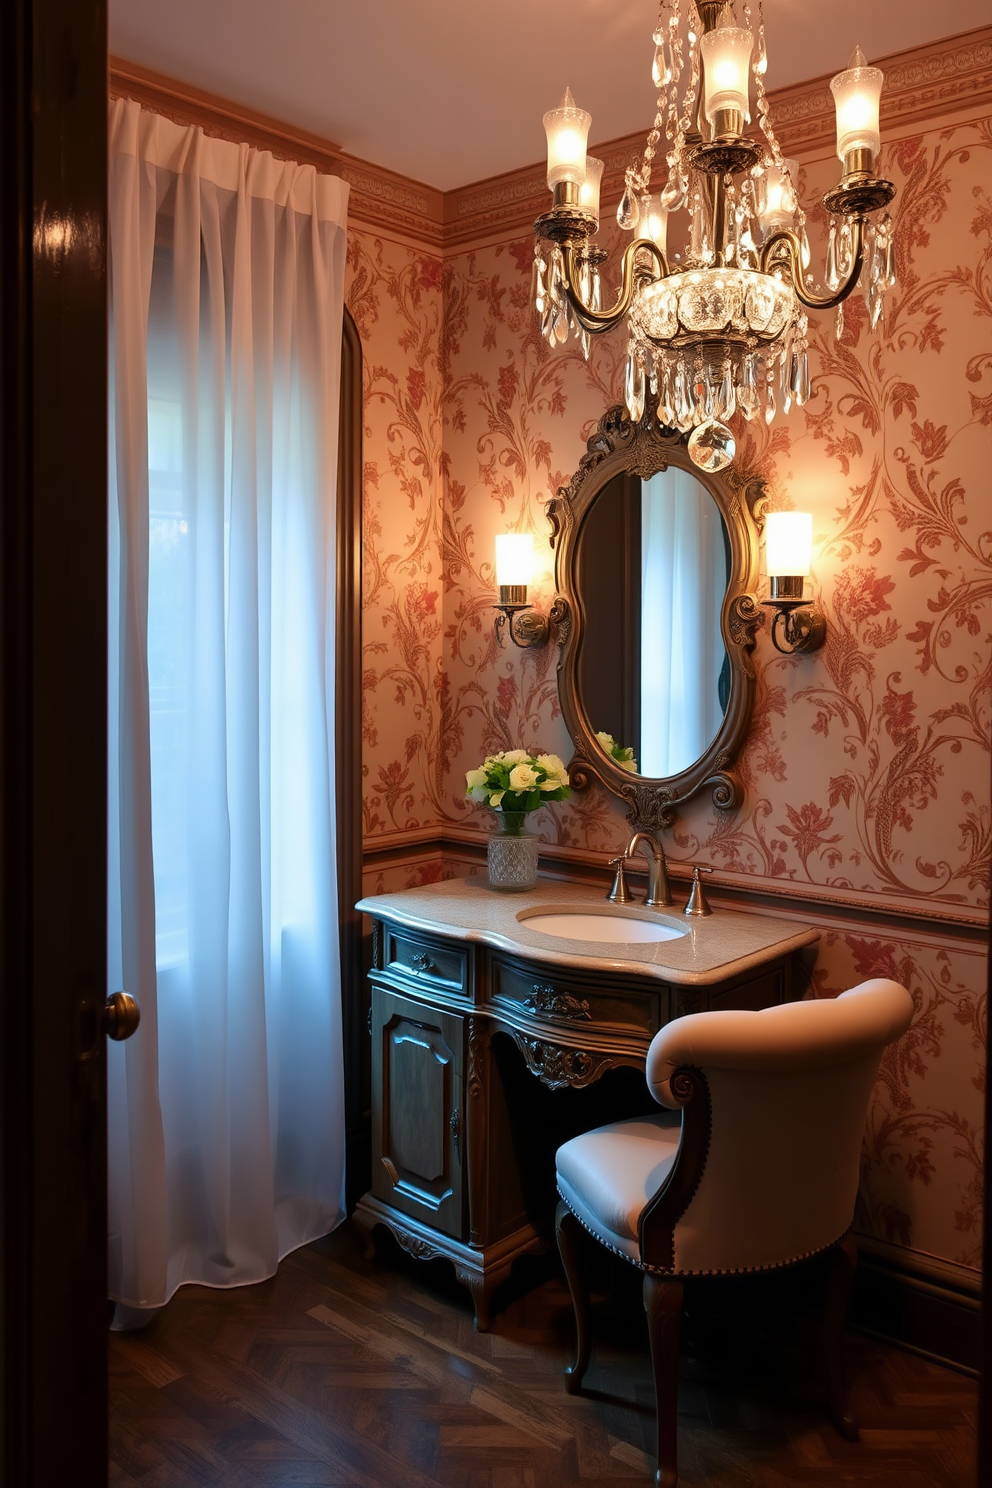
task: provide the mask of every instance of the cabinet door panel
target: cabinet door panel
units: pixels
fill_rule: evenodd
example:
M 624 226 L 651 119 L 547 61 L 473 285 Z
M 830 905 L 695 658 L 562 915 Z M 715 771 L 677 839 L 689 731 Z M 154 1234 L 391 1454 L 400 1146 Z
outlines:
M 449 1234 L 460 1237 L 463 1229 L 463 1197 L 461 1151 L 461 1098 L 463 1059 L 463 1020 L 456 1015 L 438 1011 L 375 986 L 372 995 L 373 1068 L 375 1088 L 381 1093 L 374 1114 L 373 1194 L 380 1199 Z

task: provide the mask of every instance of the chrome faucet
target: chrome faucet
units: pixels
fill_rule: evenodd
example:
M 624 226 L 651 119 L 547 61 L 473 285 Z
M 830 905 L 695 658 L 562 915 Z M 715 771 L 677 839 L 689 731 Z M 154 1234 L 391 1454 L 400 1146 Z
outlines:
M 653 834 L 638 830 L 631 838 L 624 855 L 625 859 L 631 858 L 639 847 L 643 848 L 648 859 L 648 887 L 645 905 L 649 907 L 670 907 L 674 904 L 669 883 L 666 858 L 661 844 Z

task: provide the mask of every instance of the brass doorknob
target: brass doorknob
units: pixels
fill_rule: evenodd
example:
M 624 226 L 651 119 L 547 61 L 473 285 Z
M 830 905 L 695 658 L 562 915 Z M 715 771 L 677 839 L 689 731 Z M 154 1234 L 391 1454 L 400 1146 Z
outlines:
M 140 1010 L 132 997 L 124 991 L 119 991 L 108 997 L 105 1010 L 106 1016 L 106 1030 L 108 1037 L 116 1041 L 127 1040 L 137 1029 L 140 1022 Z

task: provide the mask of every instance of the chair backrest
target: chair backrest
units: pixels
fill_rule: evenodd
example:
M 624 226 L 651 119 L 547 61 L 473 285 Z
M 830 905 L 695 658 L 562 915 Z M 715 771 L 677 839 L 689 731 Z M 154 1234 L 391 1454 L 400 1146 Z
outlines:
M 847 1230 L 853 1216 L 868 1105 L 885 1046 L 899 1038 L 910 1024 L 914 1007 L 909 992 L 897 982 L 869 980 L 835 998 L 785 1004 L 761 1011 L 721 1011 L 687 1016 L 670 1022 L 651 1042 L 646 1070 L 649 1087 L 658 1103 L 683 1111 L 683 1146 L 691 1171 L 680 1174 L 684 1206 L 669 1234 L 674 1240 L 674 1267 L 681 1271 L 736 1271 L 779 1266 L 829 1246 Z M 698 1069 L 704 1080 L 678 1073 Z

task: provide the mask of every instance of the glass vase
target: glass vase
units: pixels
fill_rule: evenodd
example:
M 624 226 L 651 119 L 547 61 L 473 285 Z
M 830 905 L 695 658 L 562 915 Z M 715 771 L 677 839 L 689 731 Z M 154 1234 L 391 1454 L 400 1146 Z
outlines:
M 538 852 L 540 840 L 538 836 L 525 830 L 527 812 L 505 812 L 496 810 L 497 829 L 489 838 L 487 851 L 488 877 L 491 889 L 507 892 L 522 891 L 535 887 L 537 879 Z

